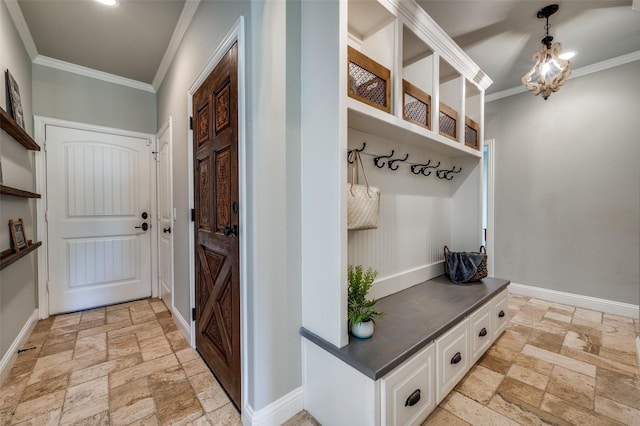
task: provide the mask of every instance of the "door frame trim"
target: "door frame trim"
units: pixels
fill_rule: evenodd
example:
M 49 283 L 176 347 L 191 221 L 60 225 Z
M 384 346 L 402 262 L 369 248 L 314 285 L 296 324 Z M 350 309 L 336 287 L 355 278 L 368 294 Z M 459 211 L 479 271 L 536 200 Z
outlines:
M 158 166 L 159 144 L 159 137 L 168 131 L 170 156 L 169 163 L 169 189 L 171 205 L 171 230 L 175 228 L 175 223 L 176 219 L 173 192 L 173 121 L 171 115 L 166 122 L 159 128 L 156 134 L 156 144 L 155 165 L 156 171 L 155 175 L 156 181 L 156 196 L 155 200 L 156 212 L 156 223 L 158 223 L 159 203 L 158 205 L 160 187 L 159 189 L 160 171 Z M 172 231 L 171 236 L 171 246 L 170 261 L 172 265 L 171 271 L 172 271 L 170 279 L 171 289 L 171 305 L 168 309 L 175 315 L 175 310 L 174 306 L 175 300 L 175 291 L 174 284 L 175 271 L 174 248 L 174 234 Z M 158 296 L 160 299 L 160 281 L 159 277 L 160 271 L 159 260 L 159 253 L 158 246 L 156 246 L 157 264 L 157 269 L 156 278 L 158 282 Z M 160 241 L 160 230 L 158 226 L 155 231 L 156 237 L 156 244 L 158 245 Z
M 494 217 L 495 209 L 495 139 L 489 139 L 484 141 L 484 144 L 487 148 L 487 170 L 485 171 L 487 178 L 487 234 L 486 238 L 487 246 L 488 268 L 489 276 L 495 276 L 494 262 L 495 258 L 495 236 L 494 232 L 495 230 L 494 224 L 495 216 Z
M 240 211 L 239 215 L 241 224 L 239 257 L 240 267 L 240 309 L 241 373 L 241 389 L 242 413 L 246 412 L 246 408 L 249 407 L 247 391 L 248 387 L 248 358 L 247 353 L 248 343 L 247 322 L 248 290 L 247 274 L 248 254 L 248 241 L 247 236 L 249 227 L 247 217 L 248 206 L 247 175 L 246 110 L 246 79 L 245 70 L 246 64 L 245 27 L 244 16 L 240 16 L 209 58 L 194 81 L 186 92 L 187 100 L 186 122 L 189 123 L 193 108 L 193 95 L 234 44 L 238 43 L 237 65 L 238 85 L 238 182 Z M 195 223 L 189 220 L 189 256 L 190 314 L 195 305 Z M 195 205 L 194 194 L 194 170 L 193 131 L 189 130 L 187 142 L 188 146 L 189 208 L 193 209 Z M 191 346 L 195 349 L 196 341 L 196 332 L 193 318 L 189 315 Z
M 120 136 L 140 138 L 149 140 L 154 151 L 156 144 L 156 135 L 65 120 L 49 117 L 34 115 L 34 129 L 35 139 L 42 149 L 36 152 L 35 161 L 35 170 L 36 176 L 35 189 L 37 193 L 41 194 L 41 198 L 36 200 L 36 233 L 38 238 L 42 243 L 38 255 L 37 269 L 38 273 L 37 284 L 39 319 L 45 319 L 49 317 L 49 304 L 48 281 L 49 274 L 48 261 L 48 241 L 47 224 L 45 217 L 47 208 L 46 161 L 46 125 L 89 131 L 107 133 Z M 158 285 L 157 240 L 155 232 L 151 232 L 151 251 L 150 255 L 151 271 L 151 296 L 156 298 L 159 293 Z M 156 175 L 156 161 L 151 161 L 150 171 L 151 195 L 151 202 L 150 211 L 154 212 L 157 210 Z

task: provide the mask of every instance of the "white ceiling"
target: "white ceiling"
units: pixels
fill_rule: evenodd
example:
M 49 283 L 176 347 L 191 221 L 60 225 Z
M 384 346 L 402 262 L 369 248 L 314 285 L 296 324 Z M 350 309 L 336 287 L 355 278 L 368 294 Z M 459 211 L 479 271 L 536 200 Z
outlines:
M 39 55 L 75 64 L 150 84 L 154 81 L 183 9 L 191 0 L 121 0 L 119 7 L 109 8 L 89 0 L 18 0 L 18 4 Z M 544 20 L 536 18 L 536 11 L 552 2 L 548 0 L 418 0 L 418 2 L 488 75 L 495 83 L 487 90 L 488 94 L 519 86 L 521 77 L 532 67 L 531 54 L 537 49 L 544 34 Z M 632 11 L 632 0 L 570 0 L 557 2 L 560 6 L 559 12 L 550 18 L 550 34 L 563 44 L 565 50 L 575 50 L 579 53 L 572 61 L 574 69 L 634 52 L 640 51 L 640 11 Z
M 632 0 L 570 0 L 566 1 L 534 0 L 493 0 L 489 1 L 455 0 L 417 0 L 427 12 L 467 53 L 495 83 L 485 92 L 488 94 L 520 86 L 522 76 L 534 65 L 530 55 L 538 49 L 545 34 L 545 20 L 536 18 L 537 11 L 549 4 L 555 3 L 559 5 L 559 11 L 550 17 L 550 33 L 554 38 L 554 42 L 561 42 L 564 50 L 573 50 L 578 53 L 572 60 L 572 70 L 631 53 L 640 51 L 640 11 L 632 10 Z

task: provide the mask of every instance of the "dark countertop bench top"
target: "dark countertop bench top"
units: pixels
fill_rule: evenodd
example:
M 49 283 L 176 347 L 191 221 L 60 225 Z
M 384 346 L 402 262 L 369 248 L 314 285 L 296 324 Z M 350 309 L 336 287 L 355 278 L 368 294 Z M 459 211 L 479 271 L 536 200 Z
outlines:
M 301 335 L 339 358 L 375 381 L 390 371 L 441 335 L 453 327 L 465 317 L 484 304 L 508 285 L 511 281 L 494 278 L 486 278 L 478 282 L 462 284 L 455 284 L 443 275 L 378 300 L 376 308 L 385 313 L 382 317 L 376 318 L 374 335 L 368 339 L 359 339 L 350 335 L 350 343 L 340 349 L 303 327 L 299 330 Z

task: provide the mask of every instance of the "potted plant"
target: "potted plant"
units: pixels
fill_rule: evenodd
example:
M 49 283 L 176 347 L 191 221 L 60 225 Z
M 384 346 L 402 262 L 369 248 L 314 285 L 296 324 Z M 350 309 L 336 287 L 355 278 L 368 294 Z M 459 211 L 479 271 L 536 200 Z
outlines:
M 351 332 L 355 337 L 362 338 L 368 338 L 373 334 L 374 328 L 374 317 L 383 315 L 383 313 L 375 309 L 376 299 L 367 299 L 368 293 L 378 272 L 369 267 L 365 273 L 361 265 L 356 266 L 348 265 L 348 320 Z

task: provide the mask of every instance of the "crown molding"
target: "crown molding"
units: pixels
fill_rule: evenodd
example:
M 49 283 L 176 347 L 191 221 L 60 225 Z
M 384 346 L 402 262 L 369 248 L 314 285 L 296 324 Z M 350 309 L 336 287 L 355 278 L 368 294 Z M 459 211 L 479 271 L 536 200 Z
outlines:
M 17 0 L 5 0 L 8 11 L 22 41 L 26 51 L 32 61 L 39 55 L 34 41 Z
M 144 91 L 155 93 L 154 87 L 150 84 L 127 78 L 71 63 L 48 57 L 39 54 L 33 61 L 32 63 L 80 75 L 87 77 L 125 86 Z
M 634 52 L 592 64 L 572 70 L 571 74 L 567 80 L 584 76 L 619 66 L 639 60 L 640 60 L 640 50 Z M 527 92 L 526 88 L 522 85 L 507 89 L 485 96 L 485 103 L 491 102 L 497 100 L 517 94 Z
M 181 42 L 188 28 L 191 23 L 196 11 L 200 4 L 201 0 L 187 0 L 184 5 L 182 11 L 175 28 L 169 43 L 151 84 L 156 92 L 159 89 L 168 70 L 173 60 Z

